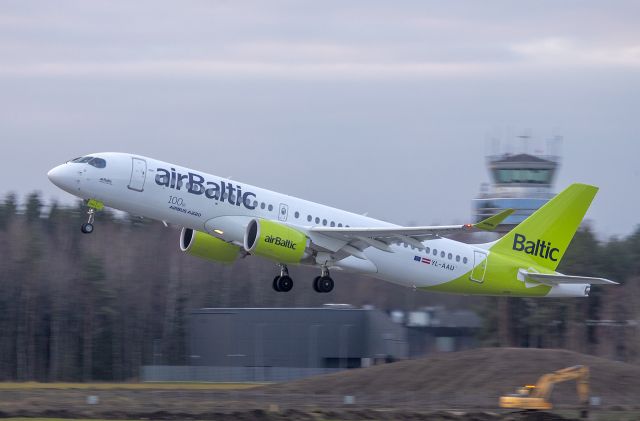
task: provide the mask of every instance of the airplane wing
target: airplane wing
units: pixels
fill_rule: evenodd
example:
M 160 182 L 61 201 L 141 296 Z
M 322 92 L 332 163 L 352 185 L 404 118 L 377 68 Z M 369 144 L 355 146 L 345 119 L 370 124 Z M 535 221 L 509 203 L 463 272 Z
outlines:
M 350 254 L 354 247 L 358 250 L 358 242 L 377 248 L 384 251 L 391 252 L 389 245 L 393 243 L 403 243 L 421 250 L 425 248 L 421 241 L 427 239 L 460 232 L 468 232 L 489 231 L 494 229 L 507 217 L 513 213 L 514 209 L 508 209 L 475 224 L 452 225 L 442 226 L 400 227 L 401 226 L 380 227 L 312 227 L 307 230 L 311 233 L 320 234 L 336 240 L 347 246 L 342 248 Z
M 607 279 L 601 278 L 578 276 L 573 276 L 558 274 L 546 274 L 531 272 L 520 270 L 520 273 L 528 280 L 551 286 L 562 284 L 584 284 L 603 285 L 618 284 L 618 283 Z

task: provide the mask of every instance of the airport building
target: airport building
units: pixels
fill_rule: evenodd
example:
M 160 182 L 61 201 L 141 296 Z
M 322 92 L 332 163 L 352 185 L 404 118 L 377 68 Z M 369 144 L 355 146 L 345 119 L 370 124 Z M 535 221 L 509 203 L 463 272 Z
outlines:
M 534 155 L 526 153 L 512 154 L 491 155 L 487 157 L 487 162 L 491 183 L 482 185 L 480 194 L 472 203 L 475 221 L 479 221 L 510 208 L 516 211 L 511 215 L 499 226 L 498 231 L 507 231 L 525 219 L 548 201 L 555 195 L 552 187 L 559 164 L 559 157 L 551 155 Z
M 454 352 L 478 347 L 477 334 L 482 327 L 482 319 L 474 312 L 470 310 L 449 310 L 441 306 L 423 308 L 417 311 L 408 312 L 406 319 L 407 337 L 409 358 L 417 358 L 429 354 L 439 352 Z
M 393 318 L 383 311 L 372 308 L 356 308 L 346 305 L 328 305 L 320 308 L 206 308 L 193 311 L 190 318 L 188 345 L 188 366 L 166 366 L 162 365 L 144 366 L 141 375 L 142 381 L 208 381 L 223 382 L 246 381 L 283 381 L 423 356 L 428 353 L 454 351 L 476 347 L 475 336 L 481 324 L 479 317 L 470 311 L 449 311 L 439 306 L 406 313 L 396 313 Z
M 192 313 L 190 330 L 192 334 L 190 346 L 192 365 L 209 366 L 340 368 L 354 368 L 371 365 L 381 361 L 407 358 L 407 340 L 403 326 L 392 322 L 386 314 L 378 310 L 354 308 L 348 306 L 330 307 L 323 308 L 242 308 L 200 309 Z

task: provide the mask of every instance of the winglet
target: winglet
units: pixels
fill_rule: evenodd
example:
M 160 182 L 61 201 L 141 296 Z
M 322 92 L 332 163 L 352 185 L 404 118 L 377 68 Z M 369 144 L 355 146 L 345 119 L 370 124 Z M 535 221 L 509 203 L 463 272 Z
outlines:
M 514 212 L 514 209 L 507 209 L 499 213 L 483 220 L 473 225 L 473 227 L 482 230 L 487 231 L 491 231 L 497 228 L 498 225 Z

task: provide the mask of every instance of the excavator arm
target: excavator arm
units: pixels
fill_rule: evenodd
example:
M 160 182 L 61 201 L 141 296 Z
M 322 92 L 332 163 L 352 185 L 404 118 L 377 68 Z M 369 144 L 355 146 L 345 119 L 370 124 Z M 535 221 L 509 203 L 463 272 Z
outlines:
M 584 404 L 588 404 L 589 394 L 589 368 L 581 365 L 574 366 L 555 371 L 555 372 L 543 375 L 538 381 L 535 388 L 532 393 L 532 397 L 536 397 L 548 400 L 555 384 L 561 382 L 570 381 L 575 379 L 577 382 L 577 391 L 580 402 Z
M 522 390 L 526 392 L 500 397 L 500 407 L 505 408 L 532 410 L 547 410 L 552 408 L 549 398 L 556 383 L 573 380 L 577 380 L 577 391 L 580 402 L 585 408 L 588 404 L 589 396 L 589 367 L 578 365 L 563 369 L 541 376 L 535 386 L 528 386 Z

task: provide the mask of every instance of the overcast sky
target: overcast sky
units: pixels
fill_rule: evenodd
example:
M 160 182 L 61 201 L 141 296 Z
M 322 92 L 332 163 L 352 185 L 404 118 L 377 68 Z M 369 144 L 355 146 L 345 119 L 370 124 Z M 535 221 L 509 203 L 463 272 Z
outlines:
M 433 2 L 321 1 L 48 1 L 0 0 L 0 138 L 2 143 L 0 193 L 39 190 L 47 197 L 70 203 L 72 197 L 52 186 L 45 177 L 48 169 L 73 157 L 99 151 L 122 151 L 142 154 L 323 203 L 402 224 L 468 222 L 471 211 L 470 201 L 488 179 L 484 158 L 494 137 L 505 141 L 528 132 L 540 142 L 528 145 L 531 152 L 544 146 L 547 138 L 562 135 L 562 163 L 555 190 L 574 182 L 593 183 L 601 189 L 588 215 L 600 237 L 629 234 L 640 221 L 638 187 L 640 180 L 640 1 L 454 1 Z

